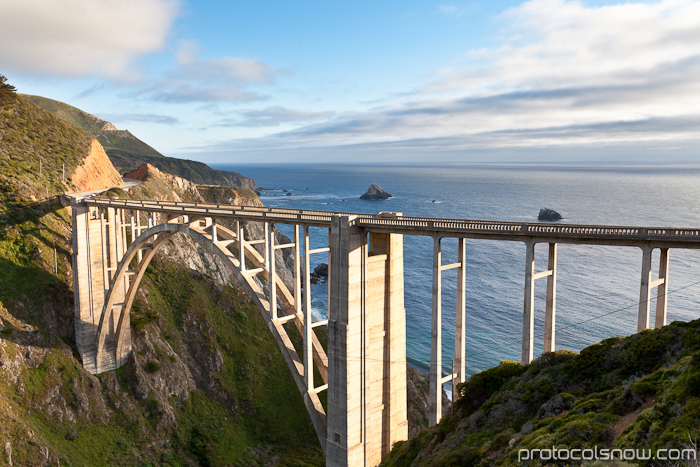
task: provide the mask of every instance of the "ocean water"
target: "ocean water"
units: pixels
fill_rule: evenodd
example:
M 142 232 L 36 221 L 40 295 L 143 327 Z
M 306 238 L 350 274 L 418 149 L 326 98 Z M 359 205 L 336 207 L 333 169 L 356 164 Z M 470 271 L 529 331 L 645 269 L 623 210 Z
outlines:
M 255 179 L 259 187 L 270 188 L 260 196 L 266 206 L 366 213 L 395 210 L 403 215 L 526 222 L 535 222 L 539 209 L 546 206 L 561 213 L 565 223 L 668 227 L 700 227 L 700 166 L 549 166 L 481 165 L 433 167 L 423 166 L 398 167 L 315 165 L 235 165 L 215 165 L 215 169 L 234 170 Z M 559 244 L 558 253 L 556 348 L 577 351 L 606 337 L 636 333 L 642 253 L 638 248 Z M 504 359 L 520 361 L 525 263 L 525 245 L 519 242 L 467 240 L 467 310 L 466 321 L 467 347 L 466 363 L 469 374 L 494 366 Z M 430 358 L 432 238 L 404 236 L 405 302 L 407 317 L 407 354 L 410 365 L 428 371 Z M 695 319 L 700 316 L 700 251 L 672 249 L 670 255 L 668 321 Z M 454 347 L 456 276 L 455 270 L 443 273 L 443 359 L 445 372 L 449 374 Z M 536 282 L 535 356 L 542 353 L 546 280 Z M 318 316 L 327 314 L 326 284 L 312 285 L 312 306 Z M 382 185 L 394 197 L 384 201 L 358 200 L 372 182 Z M 457 261 L 457 240 L 443 239 L 443 264 Z M 536 249 L 536 272 L 547 268 L 547 245 L 541 243 Z M 327 245 L 327 229 L 312 229 L 312 249 Z M 327 260 L 326 254 L 312 255 L 312 267 Z M 659 252 L 655 249 L 652 263 L 654 279 L 658 270 Z M 280 230 L 290 235 L 292 228 L 279 225 Z M 652 324 L 656 290 L 652 291 Z

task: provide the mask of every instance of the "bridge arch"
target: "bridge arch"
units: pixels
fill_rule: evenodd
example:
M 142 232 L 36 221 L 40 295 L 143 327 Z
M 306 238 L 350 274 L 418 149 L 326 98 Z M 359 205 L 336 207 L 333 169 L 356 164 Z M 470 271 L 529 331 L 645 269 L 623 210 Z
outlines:
M 325 452 L 326 428 L 327 424 L 325 412 L 316 392 L 308 391 L 304 379 L 304 367 L 287 333 L 281 325 L 273 322 L 269 301 L 255 278 L 255 271 L 262 272 L 268 280 L 270 275 L 263 257 L 249 245 L 245 245 L 245 257 L 256 268 L 249 272 L 241 268 L 240 259 L 226 247 L 231 244 L 239 246 L 235 233 L 221 225 L 216 226 L 216 236 L 195 225 L 201 222 L 196 221 L 191 224 L 171 222 L 156 225 L 147 229 L 132 242 L 119 263 L 111 279 L 95 335 L 95 358 L 96 372 L 104 371 L 102 364 L 107 349 L 105 343 L 109 331 L 110 311 L 116 307 L 121 309 L 114 333 L 115 357 L 126 354 L 130 351 L 129 324 L 130 310 L 145 272 L 158 251 L 175 235 L 179 233 L 188 236 L 217 256 L 232 275 L 236 277 L 251 297 L 265 320 L 293 376 L 313 423 L 320 442 Z M 288 316 L 299 325 L 302 317 L 295 309 L 292 295 L 280 278 L 276 276 L 276 289 Z M 313 333 L 313 347 L 314 359 L 323 380 L 327 385 L 327 354 Z M 129 275 L 129 287 L 123 293 L 118 286 Z M 142 257 L 134 271 L 128 268 L 141 251 Z

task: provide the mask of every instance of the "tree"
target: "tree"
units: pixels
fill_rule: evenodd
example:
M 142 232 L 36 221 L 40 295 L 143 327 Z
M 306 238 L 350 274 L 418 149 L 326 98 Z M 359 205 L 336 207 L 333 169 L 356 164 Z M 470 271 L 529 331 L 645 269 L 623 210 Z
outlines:
M 0 74 L 0 106 L 4 106 L 12 102 L 16 99 L 16 88 L 8 83 L 7 84 L 7 79 L 4 75 Z

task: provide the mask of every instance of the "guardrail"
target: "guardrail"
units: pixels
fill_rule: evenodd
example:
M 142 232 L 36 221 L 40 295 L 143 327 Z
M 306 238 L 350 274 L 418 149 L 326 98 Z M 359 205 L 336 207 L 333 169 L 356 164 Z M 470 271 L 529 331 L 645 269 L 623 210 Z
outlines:
M 197 215 L 208 217 L 232 217 L 255 221 L 262 221 L 284 223 L 301 223 L 315 226 L 330 227 L 333 215 L 349 215 L 356 216 L 355 224 L 370 230 L 374 229 L 391 230 L 400 233 L 418 235 L 440 235 L 440 233 L 482 235 L 485 239 L 491 236 L 510 237 L 514 240 L 523 239 L 527 237 L 541 237 L 571 239 L 589 239 L 628 241 L 649 241 L 700 242 L 700 229 L 668 227 L 613 226 L 539 223 L 526 223 L 478 220 L 416 217 L 393 215 L 389 213 L 373 214 L 263 207 L 148 200 L 133 200 L 94 197 L 85 199 L 87 205 L 162 212 L 170 214 Z

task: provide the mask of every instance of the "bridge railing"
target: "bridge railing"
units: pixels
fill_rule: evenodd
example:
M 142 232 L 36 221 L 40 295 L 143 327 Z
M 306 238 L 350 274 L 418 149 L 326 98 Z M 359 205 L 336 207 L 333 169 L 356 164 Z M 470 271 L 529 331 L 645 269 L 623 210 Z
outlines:
M 700 242 L 700 229 L 669 227 L 616 226 L 574 224 L 527 223 L 482 220 L 396 216 L 392 216 L 388 213 L 375 214 L 249 206 L 236 206 L 223 204 L 190 203 L 169 201 L 135 200 L 95 197 L 85 200 L 89 205 L 106 206 L 207 216 L 239 217 L 254 220 L 287 223 L 292 223 L 300 221 L 329 228 L 333 215 L 352 215 L 357 217 L 356 223 L 364 228 L 392 229 L 405 234 L 422 235 L 435 235 L 441 232 L 473 234 L 483 234 L 485 239 L 491 235 L 512 236 L 514 241 L 524 237 L 548 237 L 645 241 L 664 240 Z

